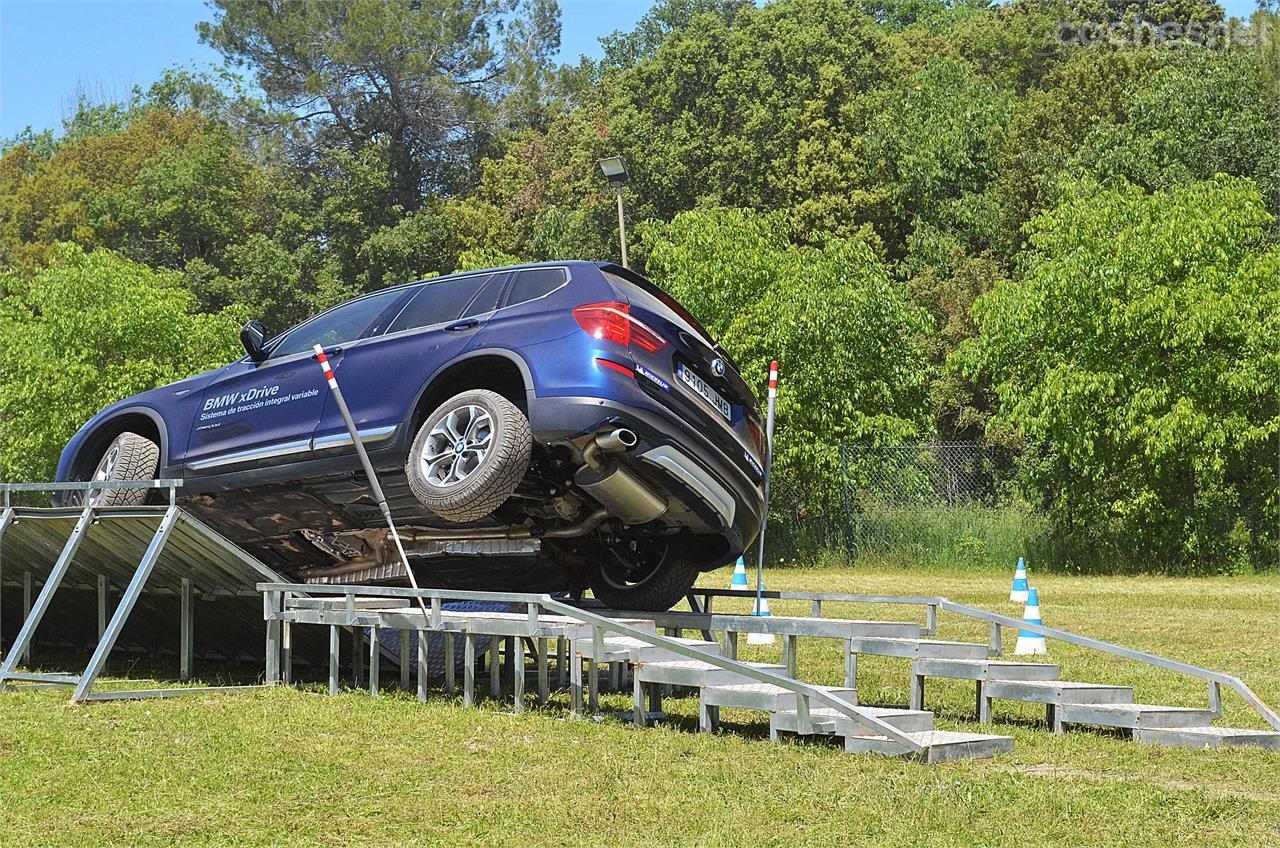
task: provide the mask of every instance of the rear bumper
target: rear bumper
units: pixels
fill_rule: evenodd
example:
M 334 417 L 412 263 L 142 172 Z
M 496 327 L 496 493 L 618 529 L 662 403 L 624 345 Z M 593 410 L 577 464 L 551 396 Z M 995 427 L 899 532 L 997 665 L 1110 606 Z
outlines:
M 543 442 L 560 441 L 615 425 L 635 430 L 640 442 L 628 454 L 634 467 L 660 480 L 689 507 L 719 529 L 729 546 L 726 555 L 708 568 L 736 559 L 759 532 L 764 499 L 760 488 L 729 457 L 693 426 L 664 410 L 629 404 L 609 398 L 576 396 L 568 397 L 529 397 L 529 420 L 536 439 Z

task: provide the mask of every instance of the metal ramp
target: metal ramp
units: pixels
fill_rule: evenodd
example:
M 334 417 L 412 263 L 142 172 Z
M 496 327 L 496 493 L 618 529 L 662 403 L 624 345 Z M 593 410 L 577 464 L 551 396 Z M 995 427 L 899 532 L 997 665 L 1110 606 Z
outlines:
M 13 615 L 18 590 L 22 593 L 22 621 L 0 665 L 0 690 L 26 685 L 72 687 L 74 701 L 159 697 L 251 688 L 237 686 L 181 687 L 157 689 L 97 688 L 112 650 L 131 642 L 145 644 L 178 643 L 179 680 L 190 680 L 194 664 L 197 601 L 220 600 L 211 618 L 217 618 L 216 630 L 223 660 L 260 657 L 261 605 L 254 583 L 280 576 L 175 505 L 176 479 L 110 484 L 114 488 L 168 488 L 168 506 L 42 508 L 9 505 L 12 492 L 80 489 L 88 493 L 93 484 L 4 484 L 5 505 L 0 520 L 0 608 Z M 65 648 L 93 644 L 92 656 L 82 671 L 58 672 L 18 670 L 28 662 L 36 633 Z M 113 594 L 120 594 L 112 610 Z

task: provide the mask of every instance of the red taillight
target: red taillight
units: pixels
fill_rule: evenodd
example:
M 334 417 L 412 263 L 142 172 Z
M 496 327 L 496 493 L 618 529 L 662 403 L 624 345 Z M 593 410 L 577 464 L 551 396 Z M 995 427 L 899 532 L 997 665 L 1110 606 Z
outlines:
M 578 306 L 572 310 L 574 317 L 585 332 L 597 339 L 608 340 L 627 347 L 633 344 L 647 352 L 656 352 L 666 346 L 666 341 L 652 329 L 629 314 L 629 304 L 617 302 L 603 302 Z

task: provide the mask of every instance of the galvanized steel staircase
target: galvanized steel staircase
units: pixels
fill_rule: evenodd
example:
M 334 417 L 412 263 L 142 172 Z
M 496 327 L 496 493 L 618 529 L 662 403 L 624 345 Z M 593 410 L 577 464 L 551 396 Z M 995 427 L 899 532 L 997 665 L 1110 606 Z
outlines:
M 574 640 L 574 660 L 592 663 L 626 661 L 631 667 L 633 683 L 633 720 L 641 727 L 660 713 L 661 694 L 663 687 L 685 687 L 697 690 L 699 698 L 699 728 L 704 732 L 714 731 L 719 723 L 719 709 L 725 707 L 767 712 L 771 739 L 776 740 L 780 731 L 802 736 L 842 737 L 845 751 L 911 757 L 930 763 L 957 759 L 989 757 L 1013 750 L 1012 737 L 935 730 L 931 712 L 915 709 L 859 707 L 859 711 L 899 732 L 917 746 L 914 750 L 834 707 L 811 706 L 811 699 L 790 688 L 745 676 L 740 670 L 722 667 L 628 637 L 607 636 L 598 642 L 590 638 Z M 713 641 L 659 637 L 711 656 L 721 656 L 719 644 Z M 813 687 L 827 696 L 854 706 L 858 704 L 855 688 L 820 686 Z M 740 666 L 770 675 L 786 676 L 786 665 L 744 662 Z
M 1211 723 L 1220 717 L 1220 710 L 1136 703 L 1133 687 L 1062 680 L 1058 664 L 987 659 L 990 646 L 979 643 L 947 642 L 922 639 L 861 639 L 850 643 L 855 653 L 912 659 L 910 709 L 923 710 L 925 678 L 934 677 L 968 680 L 976 682 L 977 715 L 982 724 L 992 723 L 993 700 L 1007 700 L 1045 705 L 1047 722 L 1054 732 L 1062 732 L 1072 725 L 1101 727 L 1129 730 L 1133 739 L 1151 744 L 1187 747 L 1253 746 L 1280 750 L 1280 731 L 1218 727 Z

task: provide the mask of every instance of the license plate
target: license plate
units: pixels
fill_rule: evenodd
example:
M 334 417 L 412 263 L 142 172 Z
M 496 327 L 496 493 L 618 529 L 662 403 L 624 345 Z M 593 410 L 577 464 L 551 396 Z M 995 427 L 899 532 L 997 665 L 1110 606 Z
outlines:
M 726 420 L 731 420 L 732 405 L 698 375 L 678 362 L 676 371 L 679 379 L 694 390 L 720 412 Z

